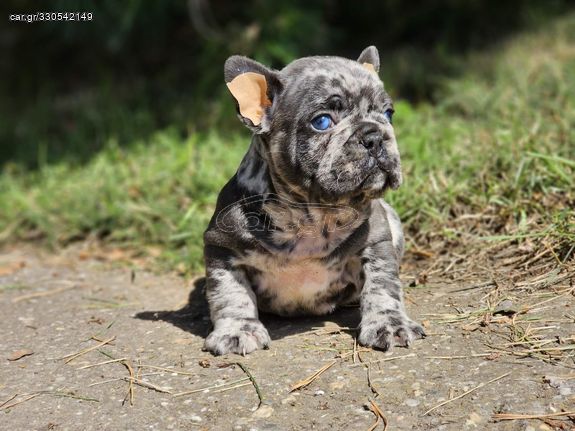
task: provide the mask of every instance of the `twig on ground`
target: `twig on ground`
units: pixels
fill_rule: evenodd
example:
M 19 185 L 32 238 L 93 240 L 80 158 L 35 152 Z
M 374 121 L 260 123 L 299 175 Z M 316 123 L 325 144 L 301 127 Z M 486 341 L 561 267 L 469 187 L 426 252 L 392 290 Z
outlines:
M 495 414 L 491 417 L 495 420 L 512 420 L 533 419 L 537 419 L 550 418 L 564 416 L 575 416 L 575 411 L 568 411 L 564 412 L 560 412 L 548 414 L 523 414 L 505 413 L 501 413 Z
M 0 404 L 0 409 L 5 405 L 11 401 L 18 396 L 18 394 L 14 394 L 14 395 L 6 400 Z
M 210 386 L 192 390 L 182 392 L 174 394 L 174 397 L 178 397 L 192 394 L 205 391 L 207 390 L 223 388 L 225 386 L 233 385 L 236 384 L 250 380 L 249 377 L 245 377 L 231 382 L 222 383 L 224 384 L 214 385 Z
M 380 408 L 375 403 L 372 399 L 368 399 L 371 405 L 367 407 L 369 407 L 376 417 L 376 421 L 368 430 L 368 431 L 372 431 L 376 429 L 379 424 L 381 418 L 384 427 L 383 431 L 387 430 L 388 423 L 387 419 Z
M 466 355 L 444 356 L 428 356 L 425 358 L 430 359 L 441 359 L 445 360 L 464 359 L 475 358 L 484 357 L 488 357 L 493 355 L 493 353 L 481 353 L 477 354 Z
M 120 358 L 116 359 L 113 359 L 106 361 L 101 362 L 84 366 L 78 368 L 79 370 L 84 369 L 92 368 L 95 367 L 108 364 L 119 362 L 127 360 L 127 358 Z
M 100 385 L 119 381 L 123 381 L 128 382 L 131 380 L 136 385 L 162 393 L 172 394 L 172 392 L 168 389 L 157 386 L 151 383 L 137 378 L 133 378 L 125 376 L 124 377 L 120 377 L 90 384 L 88 387 L 91 387 Z
M 123 377 L 122 380 L 126 381 L 130 381 L 139 386 L 153 390 L 161 393 L 172 394 L 172 392 L 168 389 L 157 386 L 149 382 L 140 379 L 128 377 Z
M 259 387 L 254 377 L 248 369 L 240 362 L 236 362 L 236 363 L 248 377 L 253 385 L 256 391 L 259 401 L 258 408 L 261 406 L 264 400 L 263 396 Z
M 327 370 L 339 361 L 337 360 L 333 360 L 329 363 L 328 363 L 312 374 L 306 378 L 296 383 L 291 387 L 290 392 L 300 389 L 307 386 L 311 383 Z
M 0 407 L 0 410 L 6 410 L 28 401 L 42 394 L 38 391 L 37 393 L 33 393 L 28 395 L 27 398 L 22 399 L 11 403 L 9 404 L 5 404 Z M 17 395 L 14 397 L 10 399 L 14 399 Z
M 119 377 L 115 378 L 102 381 L 92 383 L 87 386 L 88 387 L 98 386 L 104 384 L 120 381 L 123 381 L 127 378 L 123 377 Z M 139 378 L 144 377 L 161 374 L 159 373 L 147 373 L 138 377 L 137 379 L 141 379 Z
M 373 393 L 378 397 L 381 396 L 380 392 L 375 387 L 372 382 L 371 379 L 371 364 L 367 364 L 367 379 L 368 385 L 372 392 Z
M 152 365 L 142 364 L 138 364 L 138 368 L 146 368 L 158 370 L 167 372 L 182 375 L 195 376 L 198 374 L 196 373 L 189 372 L 183 371 L 181 371 L 169 368 L 161 367 Z
M 559 352 L 564 351 L 575 350 L 575 344 L 573 345 L 553 347 L 549 347 L 535 348 L 529 349 L 519 352 L 512 352 L 512 354 L 523 355 L 527 356 L 533 353 L 537 353 L 541 352 L 546 353 L 550 355 L 553 352 Z M 498 346 L 488 346 L 495 349 L 505 351 L 511 353 L 510 351 Z
M 44 394 L 51 395 L 59 397 L 63 397 L 76 399 L 84 401 L 96 402 L 100 402 L 100 400 L 93 398 L 85 397 L 73 394 L 74 393 L 58 392 L 53 392 L 50 391 L 46 392 L 42 392 L 39 394 Z
M 488 282 L 484 282 L 472 285 L 464 288 L 460 288 L 453 290 L 450 291 L 450 293 L 462 292 L 472 290 L 490 287 L 494 286 L 497 284 L 493 281 L 486 281 Z
M 136 380 L 135 374 L 133 368 L 130 363 L 126 360 L 121 362 L 127 369 L 129 373 L 129 385 L 128 392 L 125 398 L 124 399 L 123 404 L 126 400 L 126 398 L 129 398 L 130 405 L 133 406 L 134 404 L 134 385 L 135 381 L 142 382 L 144 381 L 137 379 Z
M 348 352 L 343 353 L 339 353 L 336 356 L 337 359 L 345 359 L 353 355 L 353 350 Z M 358 348 L 357 351 L 358 355 L 360 353 L 367 352 L 371 352 L 374 350 L 370 348 Z M 362 364 L 357 364 L 360 365 Z
M 85 397 L 77 395 L 70 393 L 58 391 L 49 391 L 46 390 L 33 393 L 25 394 L 16 394 L 0 404 L 0 410 L 7 410 L 18 405 L 33 399 L 41 395 L 50 395 L 59 397 L 63 397 L 76 399 L 84 401 L 99 402 L 99 400 L 94 398 Z M 19 400 L 15 401 L 11 403 L 9 402 L 20 396 L 25 397 Z
M 89 348 L 84 349 L 79 352 L 66 355 L 57 359 L 61 360 L 65 359 L 65 363 L 68 363 L 77 358 L 83 355 L 99 348 L 111 342 L 116 339 L 116 336 L 114 336 L 110 338 L 101 342 L 96 345 Z
M 543 418 L 542 418 L 538 420 L 540 420 L 551 427 L 551 429 L 555 430 L 572 431 L 574 430 L 573 426 L 568 423 L 567 421 L 559 419 Z M 568 422 L 571 422 L 571 424 L 573 419 Z
M 378 360 L 369 361 L 364 363 L 352 364 L 348 365 L 351 367 L 355 367 L 360 366 L 367 364 L 372 364 L 384 362 L 387 362 L 416 356 L 416 354 L 414 353 L 410 353 L 410 354 L 392 357 L 380 359 Z
M 378 426 L 381 420 L 380 416 L 375 412 L 373 410 L 371 407 L 366 405 L 369 409 L 375 415 L 376 421 L 369 427 L 367 431 L 374 431 Z
M 511 372 L 509 372 L 488 381 L 480 384 L 474 388 L 467 391 L 456 397 L 444 401 L 424 412 L 422 416 L 424 416 L 441 407 L 456 400 L 460 399 L 477 390 L 489 384 L 504 378 L 511 374 Z
M 550 302 L 572 293 L 575 291 L 575 287 L 573 288 L 569 288 L 562 292 L 558 295 L 543 301 L 530 305 L 524 306 L 522 310 L 519 312 L 524 313 L 525 313 L 534 309 L 542 305 Z

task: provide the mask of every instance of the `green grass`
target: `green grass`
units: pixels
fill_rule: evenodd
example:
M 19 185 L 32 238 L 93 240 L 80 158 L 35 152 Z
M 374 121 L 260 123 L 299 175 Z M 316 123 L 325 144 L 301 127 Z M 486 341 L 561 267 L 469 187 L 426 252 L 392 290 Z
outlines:
M 575 234 L 575 16 L 568 16 L 543 31 L 530 35 L 521 35 L 490 51 L 469 57 L 467 74 L 445 82 L 436 105 L 413 106 L 405 102 L 396 103 L 395 128 L 402 154 L 405 182 L 401 189 L 388 195 L 388 200 L 398 208 L 408 230 L 414 236 L 433 235 L 451 239 L 460 237 L 459 226 L 450 222 L 465 214 L 493 215 L 490 223 L 467 231 L 491 240 L 545 237 L 562 256 L 572 254 Z M 31 172 L 17 165 L 7 165 L 0 177 L 0 242 L 39 238 L 46 244 L 57 246 L 91 236 L 110 242 L 143 249 L 150 245 L 160 245 L 170 266 L 183 262 L 195 271 L 201 268 L 202 233 L 213 211 L 218 191 L 235 170 L 249 143 L 248 132 L 232 136 L 193 134 L 185 140 L 172 129 L 160 130 L 145 141 L 120 146 L 111 139 L 103 151 L 80 167 L 66 160 Z
M 91 236 L 112 242 L 138 247 L 160 244 L 165 247 L 165 256 L 172 262 L 185 261 L 197 269 L 200 264 L 202 249 L 201 235 L 207 225 L 217 197 L 218 190 L 233 173 L 243 154 L 245 142 L 237 137 L 224 139 L 214 136 L 192 136 L 185 141 L 169 130 L 159 132 L 148 141 L 135 144 L 128 149 L 123 149 L 112 143 L 85 166 L 77 167 L 69 163 L 46 166 L 34 173 L 4 172 L 0 180 L 0 199 L 2 211 L 0 217 L 0 240 L 5 242 L 17 239 L 40 238 L 49 245 L 56 246 Z

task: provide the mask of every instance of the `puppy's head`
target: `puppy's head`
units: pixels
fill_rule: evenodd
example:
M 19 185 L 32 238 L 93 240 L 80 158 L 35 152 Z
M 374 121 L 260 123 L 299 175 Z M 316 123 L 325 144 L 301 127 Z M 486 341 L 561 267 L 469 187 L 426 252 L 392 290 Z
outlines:
M 380 61 L 377 49 L 372 46 L 364 50 L 356 61 L 337 57 L 308 57 L 296 60 L 280 71 L 272 70 L 248 58 L 237 56 L 230 57 L 225 63 L 225 79 L 229 89 L 236 100 L 240 119 L 256 134 L 262 135 L 271 175 L 292 190 L 304 195 L 339 201 L 358 196 L 375 197 L 388 187 L 397 188 L 401 183 L 400 159 L 392 124 L 393 105 L 378 75 Z

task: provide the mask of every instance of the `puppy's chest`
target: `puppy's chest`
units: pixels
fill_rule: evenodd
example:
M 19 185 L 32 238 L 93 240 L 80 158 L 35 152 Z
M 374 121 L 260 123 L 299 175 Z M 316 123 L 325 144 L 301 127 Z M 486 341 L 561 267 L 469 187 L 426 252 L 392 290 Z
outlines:
M 354 300 L 361 287 L 361 265 L 358 257 L 349 256 L 327 263 L 319 257 L 326 253 L 325 239 L 304 237 L 297 241 L 290 252 L 271 253 L 252 251 L 236 262 L 244 267 L 249 280 L 258 298 L 258 305 L 261 310 L 283 315 L 304 314 L 324 314 L 332 312 L 338 304 Z M 327 251 L 332 249 L 328 242 Z
M 356 230 L 364 220 L 358 212 L 348 207 L 298 207 L 272 204 L 265 207 L 275 228 L 269 241 L 261 244 L 265 250 L 248 252 L 233 263 L 244 267 L 249 280 L 258 298 L 258 305 L 260 309 L 282 315 L 305 314 L 324 314 L 333 311 L 337 304 L 352 300 L 360 287 L 360 269 L 359 258 L 352 256 L 342 256 L 335 259 L 325 259 Z
M 353 294 L 359 286 L 359 260 L 353 265 L 355 259 L 351 258 L 327 265 L 319 259 L 288 259 L 274 255 L 251 253 L 242 260 L 242 264 L 246 266 L 249 280 L 258 298 L 258 305 L 261 310 L 283 315 L 290 315 L 303 313 L 320 314 L 325 314 L 333 311 L 337 304 L 343 302 L 343 295 L 347 286 L 346 299 L 352 299 Z

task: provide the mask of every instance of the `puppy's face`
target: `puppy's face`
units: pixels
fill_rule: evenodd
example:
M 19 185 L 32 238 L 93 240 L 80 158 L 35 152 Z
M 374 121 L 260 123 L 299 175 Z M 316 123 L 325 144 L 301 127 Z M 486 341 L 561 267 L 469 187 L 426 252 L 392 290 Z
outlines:
M 267 144 L 265 156 L 269 163 L 272 175 L 291 189 L 303 195 L 333 201 L 339 201 L 362 195 L 375 197 L 388 187 L 397 188 L 401 183 L 400 158 L 391 121 L 393 112 L 392 102 L 377 74 L 380 60 L 374 47 L 370 47 L 364 51 L 357 61 L 334 57 L 312 57 L 296 60 L 277 73 L 266 68 L 256 69 L 255 74 L 261 73 L 265 79 L 258 95 L 261 112 L 255 112 L 258 106 L 246 107 L 249 103 L 242 102 L 241 90 L 234 93 L 233 85 L 227 84 L 238 101 L 240 116 L 256 134 L 264 135 Z

